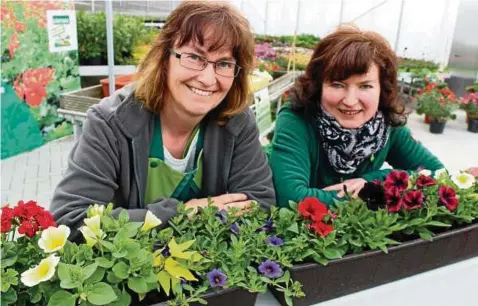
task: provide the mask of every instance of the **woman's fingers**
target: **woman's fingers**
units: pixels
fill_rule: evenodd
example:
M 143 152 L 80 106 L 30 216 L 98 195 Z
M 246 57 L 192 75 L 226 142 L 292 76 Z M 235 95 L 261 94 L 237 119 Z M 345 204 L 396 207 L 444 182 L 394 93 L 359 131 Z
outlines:
M 228 211 L 234 208 L 235 209 L 239 210 L 236 215 L 241 215 L 250 209 L 252 205 L 252 201 L 248 200 L 247 201 L 243 201 L 235 202 L 224 205 L 224 209 Z
M 247 196 L 245 194 L 241 193 L 232 193 L 230 194 L 225 194 L 215 197 L 212 198 L 213 201 L 213 205 L 217 206 L 221 206 L 227 204 L 236 202 L 245 201 L 247 200 Z

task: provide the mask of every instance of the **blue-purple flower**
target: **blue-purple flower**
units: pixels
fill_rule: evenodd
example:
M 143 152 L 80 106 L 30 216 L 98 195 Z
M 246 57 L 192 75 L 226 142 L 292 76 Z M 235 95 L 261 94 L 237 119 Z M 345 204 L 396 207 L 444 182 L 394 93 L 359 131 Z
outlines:
M 214 269 L 206 274 L 211 287 L 213 288 L 216 287 L 224 287 L 227 283 L 227 276 L 223 273 L 222 273 L 221 269 Z
M 224 210 L 220 210 L 215 213 L 215 217 L 216 215 L 220 220 L 222 224 L 228 223 L 227 222 L 226 212 Z
M 272 220 L 267 220 L 265 225 L 261 227 L 260 226 L 257 230 L 258 232 L 263 231 L 269 231 L 275 228 L 273 224 Z
M 241 232 L 240 231 L 238 226 L 235 221 L 231 226 L 231 231 L 237 235 Z
M 271 245 L 276 246 L 282 246 L 284 244 L 282 239 L 276 236 L 270 236 L 266 238 L 266 242 Z
M 259 272 L 263 275 L 269 278 L 277 278 L 281 276 L 282 274 L 282 270 L 280 266 L 275 262 L 274 261 L 266 260 L 258 267 Z

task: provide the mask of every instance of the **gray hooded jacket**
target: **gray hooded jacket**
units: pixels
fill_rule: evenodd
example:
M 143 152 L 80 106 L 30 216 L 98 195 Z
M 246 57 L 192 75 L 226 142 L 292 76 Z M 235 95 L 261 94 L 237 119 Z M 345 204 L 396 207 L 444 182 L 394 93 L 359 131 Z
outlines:
M 90 108 L 83 126 L 83 134 L 73 148 L 69 156 L 68 165 L 65 175 L 55 190 L 51 205 L 51 210 L 57 223 L 69 226 L 73 233 L 72 238 L 78 234 L 77 230 L 83 223 L 87 207 L 95 203 L 104 205 L 112 201 L 116 207 L 112 215 L 118 215 L 122 209 L 127 209 L 131 221 L 143 221 L 148 210 L 155 214 L 166 225 L 168 220 L 176 214 L 178 201 L 171 198 L 160 199 L 146 206 L 144 202 L 147 178 L 149 150 L 154 120 L 154 114 L 143 107 L 134 96 L 134 86 L 127 86 Z M 265 208 L 275 204 L 276 200 L 272 180 L 272 175 L 258 138 L 258 131 L 253 113 L 248 109 L 229 120 L 225 126 L 219 127 L 213 118 L 206 117 L 207 122 L 204 140 L 204 150 L 202 192 L 207 196 L 215 196 L 227 193 L 245 193 L 249 199 L 256 200 Z

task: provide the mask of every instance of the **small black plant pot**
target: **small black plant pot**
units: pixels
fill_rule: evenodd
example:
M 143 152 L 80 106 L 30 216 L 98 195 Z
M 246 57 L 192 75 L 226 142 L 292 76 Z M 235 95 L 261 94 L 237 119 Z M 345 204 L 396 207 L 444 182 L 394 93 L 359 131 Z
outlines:
M 306 296 L 302 298 L 293 298 L 293 306 L 311 305 L 381 285 L 420 273 L 464 260 L 478 255 L 478 222 L 460 228 L 450 229 L 433 237 L 433 241 L 427 241 L 420 239 L 405 242 L 400 245 L 388 248 L 390 253 L 386 254 L 379 250 L 367 251 L 362 253 L 348 255 L 341 259 L 331 260 L 326 267 L 315 263 L 296 264 L 290 270 L 291 278 L 302 283 L 302 289 Z M 284 294 L 269 287 L 273 294 L 282 305 L 286 305 Z
M 201 297 L 207 301 L 207 306 L 253 306 L 255 305 L 258 294 L 257 292 L 252 293 L 246 290 L 239 288 L 228 288 L 226 289 L 220 289 L 222 290 L 208 292 L 201 296 Z M 148 306 L 167 306 L 167 302 L 163 302 L 159 303 L 152 303 Z M 198 303 L 193 303 L 190 305 L 197 306 L 202 305 Z
M 439 121 L 434 121 L 430 122 L 430 129 L 429 129 L 431 133 L 436 134 L 442 134 L 444 130 L 446 122 L 446 121 L 441 122 Z
M 478 133 L 478 119 L 469 119 L 468 124 L 468 129 L 467 129 L 469 132 Z

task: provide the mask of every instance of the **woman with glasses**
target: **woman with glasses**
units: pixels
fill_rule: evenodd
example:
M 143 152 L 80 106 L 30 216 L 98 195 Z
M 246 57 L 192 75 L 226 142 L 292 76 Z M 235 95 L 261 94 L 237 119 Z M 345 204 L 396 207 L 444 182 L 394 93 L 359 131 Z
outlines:
M 413 138 L 409 129 L 405 126 L 406 119 L 404 107 L 397 99 L 397 59 L 385 38 L 375 32 L 361 31 L 353 26 L 343 26 L 333 33 L 323 38 L 316 47 L 304 75 L 299 78 L 293 92 L 292 101 L 281 110 L 277 119 L 270 160 L 279 206 L 287 206 L 290 200 L 298 202 L 307 197 L 316 197 L 326 204 L 331 205 L 337 200 L 344 199 L 345 192 L 356 198 L 366 182 L 384 179 L 391 169 L 381 169 L 385 162 L 397 169 L 414 171 L 422 167 L 433 171 L 444 167 L 442 163 L 418 141 Z
M 236 10 L 224 3 L 189 1 L 181 4 L 171 13 L 159 36 L 139 67 L 137 82 L 120 90 L 89 109 L 81 137 L 72 150 L 66 174 L 55 191 L 51 206 L 58 223 L 78 229 L 86 215 L 86 208 L 93 203 L 104 204 L 111 202 L 115 205 L 114 216 L 126 208 L 132 221 L 143 221 L 147 212 L 151 212 L 165 224 L 176 212 L 178 203 L 182 202 L 193 210 L 208 205 L 208 196 L 219 209 L 247 210 L 253 200 L 259 202 L 265 209 L 276 202 L 271 173 L 260 144 L 254 115 L 249 108 L 249 84 L 248 71 L 253 67 L 254 41 L 247 20 Z

